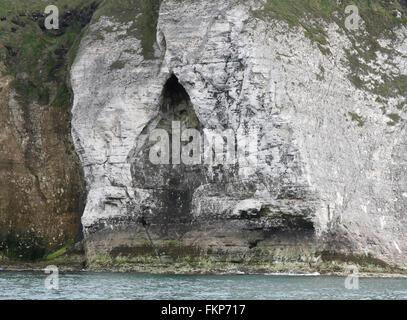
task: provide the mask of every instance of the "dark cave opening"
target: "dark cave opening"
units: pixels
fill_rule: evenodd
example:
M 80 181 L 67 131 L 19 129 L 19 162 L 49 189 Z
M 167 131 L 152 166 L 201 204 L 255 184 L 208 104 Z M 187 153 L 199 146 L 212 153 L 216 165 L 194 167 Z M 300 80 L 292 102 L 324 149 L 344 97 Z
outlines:
M 160 114 L 161 120 L 157 127 L 158 128 L 171 129 L 172 121 L 179 121 L 181 124 L 181 131 L 188 128 L 192 128 L 200 130 L 201 126 L 195 112 L 191 101 L 189 95 L 176 76 L 172 74 L 163 87 L 162 98 L 160 109 Z M 167 131 L 171 136 L 171 130 Z
M 205 173 L 202 165 L 186 165 L 182 161 L 177 163 L 173 157 L 174 140 L 177 138 L 181 147 L 189 142 L 181 142 L 179 136 L 173 136 L 173 127 L 174 121 L 179 123 L 181 133 L 184 129 L 195 129 L 202 133 L 202 127 L 196 115 L 189 95 L 176 76 L 172 74 L 168 79 L 163 87 L 159 113 L 156 120 L 156 125 L 147 130 L 163 129 L 169 136 L 169 164 L 153 164 L 149 159 L 150 150 L 154 144 L 147 140 L 141 148 L 132 165 L 132 171 L 133 183 L 136 188 L 148 189 L 151 196 L 142 206 L 144 211 L 148 211 L 150 217 L 148 223 L 152 225 L 160 225 L 162 235 L 170 236 L 171 228 L 179 232 L 183 225 L 189 225 L 192 219 L 191 210 L 192 197 L 196 188 L 200 186 L 205 180 Z
M 168 102 L 168 106 L 174 106 L 179 104 L 183 102 L 190 102 L 190 99 L 188 94 L 185 89 L 179 82 L 178 78 L 173 74 L 172 74 L 165 84 L 163 90 L 163 99 Z

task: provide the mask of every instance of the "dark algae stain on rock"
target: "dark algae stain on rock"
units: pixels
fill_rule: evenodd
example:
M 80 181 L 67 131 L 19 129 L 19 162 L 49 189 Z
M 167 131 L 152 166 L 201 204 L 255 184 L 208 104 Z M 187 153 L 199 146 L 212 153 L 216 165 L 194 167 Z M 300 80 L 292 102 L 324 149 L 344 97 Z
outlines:
M 3 239 L 0 240 L 0 250 L 6 257 L 14 259 L 29 260 L 37 260 L 43 258 L 46 250 L 45 247 L 44 240 L 36 237 L 34 233 L 25 231 L 21 232 L 13 230 L 10 230 L 5 236 L 3 233 Z

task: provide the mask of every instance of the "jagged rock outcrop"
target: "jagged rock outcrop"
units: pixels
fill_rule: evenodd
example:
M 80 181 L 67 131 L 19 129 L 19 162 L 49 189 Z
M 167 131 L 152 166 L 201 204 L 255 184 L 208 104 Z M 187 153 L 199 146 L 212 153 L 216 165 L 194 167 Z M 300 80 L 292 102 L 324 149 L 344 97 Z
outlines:
M 263 251 L 256 261 L 303 260 L 325 251 L 370 254 L 391 264 L 406 266 L 406 176 L 405 125 L 407 62 L 406 26 L 402 23 L 392 26 L 391 39 L 384 36 L 377 38 L 368 21 L 362 21 L 359 30 L 351 32 L 340 23 L 343 11 L 330 21 L 321 17 L 305 16 L 310 25 L 293 25 L 293 21 L 276 18 L 274 5 L 257 1 L 191 1 L 166 0 L 118 12 L 101 11 L 83 39 L 71 72 L 71 80 L 74 97 L 72 128 L 74 143 L 84 169 L 87 189 L 87 202 L 82 218 L 88 258 L 100 254 L 137 256 L 160 255 L 166 247 L 163 242 L 176 243 L 177 255 L 205 252 L 209 256 L 233 256 L 232 260 L 243 261 L 256 252 Z M 243 153 L 238 147 L 237 161 L 232 164 L 177 164 L 173 141 L 179 141 L 173 130 L 173 121 L 179 121 L 181 129 L 193 128 L 202 135 L 207 130 L 220 134 L 230 130 L 237 145 L 250 145 Z M 149 152 L 156 142 L 148 140 L 156 129 L 167 130 L 170 143 L 170 164 L 152 164 Z M 191 140 L 187 136 L 181 147 Z

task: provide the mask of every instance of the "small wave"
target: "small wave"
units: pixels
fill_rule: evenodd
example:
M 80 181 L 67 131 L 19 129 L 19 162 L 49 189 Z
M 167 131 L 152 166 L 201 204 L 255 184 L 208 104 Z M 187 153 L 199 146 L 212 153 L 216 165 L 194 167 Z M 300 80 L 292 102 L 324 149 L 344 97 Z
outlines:
M 230 271 L 224 272 L 219 273 L 219 275 L 244 275 L 245 273 L 246 272 L 238 271 L 232 270 L 234 271 Z
M 307 273 L 299 273 L 285 272 L 278 273 L 280 272 L 277 272 L 273 273 L 266 273 L 263 275 L 280 276 L 320 276 L 320 274 L 319 272 Z

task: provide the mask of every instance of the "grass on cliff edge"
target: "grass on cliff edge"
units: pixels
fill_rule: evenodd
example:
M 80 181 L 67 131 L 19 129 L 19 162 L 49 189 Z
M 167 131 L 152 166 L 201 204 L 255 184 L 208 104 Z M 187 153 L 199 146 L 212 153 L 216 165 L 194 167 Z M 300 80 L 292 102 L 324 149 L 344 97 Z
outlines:
M 156 35 L 160 4 L 162 0 L 106 0 L 100 5 L 99 9 L 95 12 L 94 21 L 103 15 L 114 19 L 121 23 L 131 23 L 127 36 L 134 36 L 141 41 L 142 50 L 144 58 L 149 59 L 154 58 L 154 50 L 153 46 L 156 41 Z
M 263 4 L 263 8 L 254 12 L 255 16 L 259 18 L 272 18 L 278 20 L 284 21 L 290 26 L 302 26 L 306 35 L 315 40 L 325 43 L 324 39 L 326 35 L 322 27 L 318 24 L 321 20 L 329 23 L 334 21 L 344 31 L 352 33 L 345 28 L 345 19 L 350 15 L 345 13 L 345 8 L 349 5 L 355 5 L 359 10 L 359 14 L 363 21 L 364 27 L 369 34 L 369 36 L 377 39 L 382 36 L 387 37 L 392 37 L 394 28 L 402 24 L 407 26 L 407 17 L 405 14 L 398 18 L 395 11 L 405 12 L 397 0 L 345 0 L 341 1 L 333 0 L 266 0 L 265 1 L 259 0 Z
M 15 80 L 13 84 L 23 102 L 37 101 L 42 104 L 69 108 L 71 97 L 65 86 L 69 66 L 72 62 L 87 17 L 91 17 L 94 9 L 91 4 L 98 2 L 89 0 L 63 0 L 41 1 L 11 0 L 1 0 L 0 5 L 0 61 L 4 61 L 7 68 L 7 73 L 14 76 Z M 44 12 L 47 5 L 56 5 L 59 10 L 60 30 L 44 30 L 41 26 L 46 16 Z M 48 85 L 52 82 L 56 83 L 56 89 Z M 64 15 L 71 11 L 71 16 Z
M 355 46 L 359 43 L 361 48 L 358 53 L 368 60 L 368 61 L 376 57 L 375 52 L 382 49 L 377 40 L 382 37 L 386 38 L 395 39 L 394 29 L 402 25 L 407 26 L 407 14 L 405 13 L 400 17 L 397 16 L 397 12 L 401 13 L 405 12 L 397 0 L 344 0 L 340 2 L 336 0 L 305 0 L 301 1 L 297 0 L 258 0 L 263 3 L 263 8 L 253 12 L 254 16 L 261 19 L 273 19 L 286 22 L 290 27 L 301 26 L 304 30 L 304 34 L 312 41 L 318 44 L 320 50 L 324 53 L 329 53 L 329 46 L 325 29 L 321 22 L 332 23 L 336 23 L 344 33 L 346 33 Z M 346 18 L 351 14 L 346 14 L 345 10 L 348 5 L 354 5 L 358 8 L 361 19 L 361 30 L 366 30 L 365 35 L 358 31 L 348 30 L 345 26 Z
M 330 46 L 324 23 L 335 23 L 351 42 L 352 46 L 351 50 L 345 50 L 346 58 L 345 64 L 349 70 L 348 77 L 355 87 L 372 93 L 385 99 L 391 97 L 403 96 L 407 90 L 407 79 L 406 75 L 392 74 L 386 75 L 379 80 L 375 80 L 372 87 L 368 81 L 363 80 L 364 76 L 377 73 L 370 63 L 376 60 L 378 51 L 391 58 L 394 56 L 394 51 L 382 47 L 378 41 L 379 38 L 392 40 L 396 39 L 395 29 L 403 26 L 407 28 L 407 1 L 403 0 L 404 9 L 398 0 L 344 0 L 340 1 L 334 0 L 260 0 L 263 4 L 263 9 L 252 12 L 255 17 L 269 21 L 283 21 L 291 27 L 302 27 L 306 36 L 315 43 L 323 54 L 330 55 Z M 345 27 L 346 18 L 351 14 L 345 14 L 345 8 L 349 5 L 354 5 L 358 8 L 361 19 L 359 29 L 355 31 L 349 30 Z

